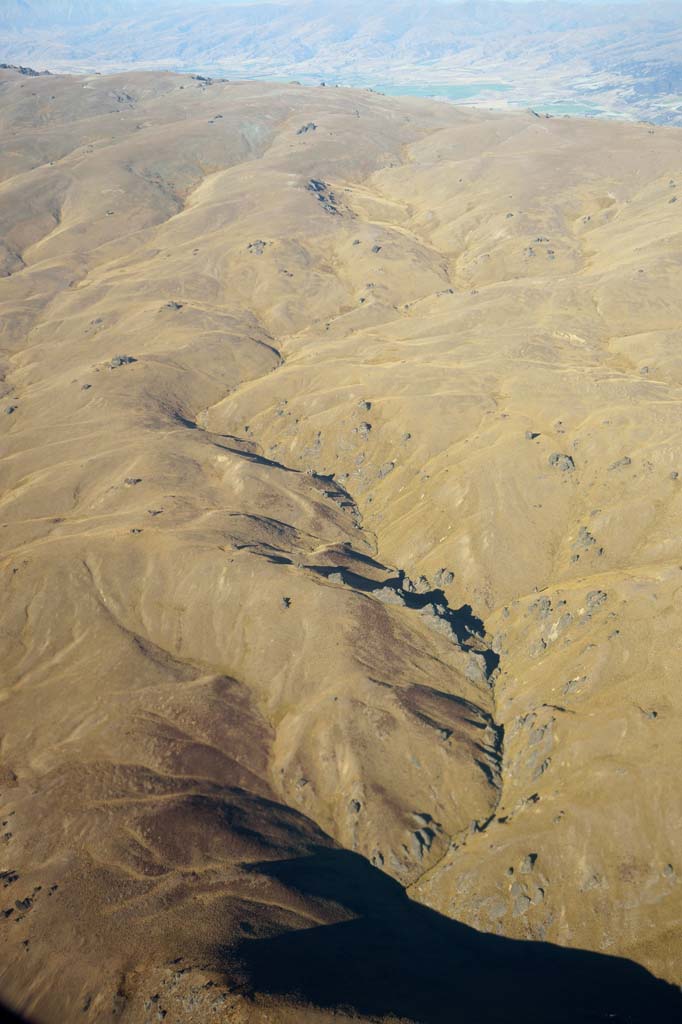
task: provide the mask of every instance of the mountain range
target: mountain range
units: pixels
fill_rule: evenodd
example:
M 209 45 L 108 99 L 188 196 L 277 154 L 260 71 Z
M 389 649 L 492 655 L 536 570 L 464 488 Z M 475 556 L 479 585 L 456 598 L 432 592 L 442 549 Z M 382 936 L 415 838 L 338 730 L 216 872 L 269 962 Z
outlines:
M 547 113 L 597 114 L 673 124 L 682 123 L 682 11 L 680 3 L 577 3 L 555 2 L 509 3 L 486 0 L 445 3 L 384 0 L 370 7 L 355 0 L 343 4 L 304 2 L 233 4 L 212 0 L 135 4 L 127 0 L 76 3 L 9 0 L 0 14 L 0 60 L 63 71 L 113 71 L 136 68 L 187 70 L 220 77 L 284 79 L 387 88 L 392 91 L 430 95 L 491 107 L 532 107 Z

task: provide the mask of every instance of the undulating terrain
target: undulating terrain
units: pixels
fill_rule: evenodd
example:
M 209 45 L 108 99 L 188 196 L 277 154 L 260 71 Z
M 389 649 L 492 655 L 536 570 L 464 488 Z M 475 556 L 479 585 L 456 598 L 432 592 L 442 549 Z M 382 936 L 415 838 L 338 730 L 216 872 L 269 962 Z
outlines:
M 0 72 L 0 567 L 3 591 L 0 642 L 0 998 L 35 1024 L 378 1021 L 471 1024 L 674 1020 L 680 1011 L 682 880 L 680 605 L 682 590 L 682 135 L 678 129 L 475 111 L 345 89 L 220 82 L 165 73 L 32 77 L 11 69 Z

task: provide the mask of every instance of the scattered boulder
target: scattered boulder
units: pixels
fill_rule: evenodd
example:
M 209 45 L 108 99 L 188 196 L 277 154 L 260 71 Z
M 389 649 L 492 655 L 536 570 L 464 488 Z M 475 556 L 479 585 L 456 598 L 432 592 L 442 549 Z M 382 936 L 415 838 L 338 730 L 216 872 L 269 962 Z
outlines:
M 575 464 L 572 456 L 564 453 L 554 453 L 549 456 L 549 465 L 563 472 L 572 472 L 575 468 Z
M 117 355 L 112 358 L 109 364 L 109 368 L 111 369 L 137 362 L 137 358 L 127 355 Z
M 372 403 L 369 401 L 363 400 L 358 403 L 358 407 L 365 411 L 370 411 L 372 407 Z
M 595 590 L 588 593 L 586 599 L 586 604 L 589 611 L 593 611 L 602 606 L 607 601 L 608 597 L 607 593 L 601 590 Z
M 367 440 L 369 436 L 372 429 L 372 425 L 367 422 L 363 422 L 358 426 L 357 431 L 361 437 L 365 440 Z
M 10 406 L 6 407 L 5 412 L 7 415 L 11 415 L 18 409 L 18 405 L 8 405 Z
M 395 462 L 390 461 L 383 464 L 378 471 L 377 475 L 379 479 L 382 479 L 389 475 L 395 468 Z
M 309 122 L 303 125 L 297 130 L 296 135 L 304 135 L 314 131 L 317 129 L 317 125 L 313 122 Z
M 374 244 L 376 245 L 373 245 L 371 251 L 373 254 L 377 254 L 382 250 L 382 246 L 378 244 Z
M 521 873 L 527 874 L 532 871 L 538 858 L 538 853 L 529 853 L 524 859 L 521 865 L 520 869 Z
M 166 304 L 166 308 L 175 310 L 179 310 L 183 308 L 183 303 L 176 301 L 170 301 Z
M 550 598 L 543 596 L 531 604 L 528 611 L 537 612 L 540 617 L 545 618 L 551 613 L 552 605 Z
M 585 526 L 581 526 L 579 530 L 577 539 L 575 545 L 576 546 L 586 550 L 596 544 L 596 539 Z
M 247 245 L 247 250 L 254 255 L 262 255 L 268 243 L 260 239 L 259 239 Z
M 540 437 L 540 433 L 531 430 L 527 430 L 525 434 L 526 440 L 534 440 L 539 437 Z
M 328 213 L 335 215 L 339 213 L 336 203 L 335 195 L 326 183 L 318 179 L 310 178 L 306 187 L 308 191 L 312 192 Z

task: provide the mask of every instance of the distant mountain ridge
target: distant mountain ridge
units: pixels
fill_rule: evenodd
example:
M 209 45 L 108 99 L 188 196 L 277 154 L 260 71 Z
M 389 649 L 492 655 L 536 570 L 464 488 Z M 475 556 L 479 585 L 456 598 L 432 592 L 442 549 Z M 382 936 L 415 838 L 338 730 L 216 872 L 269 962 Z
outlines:
M 143 9 L 131 0 L 111 0 L 107 3 L 30 0 L 13 0 L 0 11 L 0 58 L 11 63 L 47 67 L 53 70 L 115 70 L 144 67 L 199 71 L 231 77 L 324 79 L 343 84 L 436 84 L 501 82 L 510 88 L 505 101 L 519 106 L 557 102 L 585 104 L 617 115 L 675 124 L 682 123 L 682 5 L 665 0 L 652 3 L 567 3 L 563 0 L 511 3 L 498 0 L 447 3 L 431 1 L 417 5 L 400 0 L 387 0 L 370 8 L 359 2 L 321 6 L 314 2 L 227 3 L 223 0 L 149 1 Z

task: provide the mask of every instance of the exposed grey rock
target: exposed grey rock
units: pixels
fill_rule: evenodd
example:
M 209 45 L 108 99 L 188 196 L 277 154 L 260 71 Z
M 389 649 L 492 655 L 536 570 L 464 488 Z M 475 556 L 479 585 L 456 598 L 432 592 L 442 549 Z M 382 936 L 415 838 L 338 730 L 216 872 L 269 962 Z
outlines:
M 307 134 L 316 130 L 318 126 L 313 122 L 309 122 L 303 125 L 297 130 L 296 135 L 302 135 Z
M 0 63 L 0 69 L 5 70 L 11 70 L 28 77 L 38 77 L 49 76 L 53 73 L 49 71 L 38 71 L 26 66 L 18 66 L 6 63 Z
M 381 245 L 375 244 L 374 246 L 373 244 L 371 251 L 373 254 L 377 254 L 381 251 L 382 247 Z
M 539 437 L 541 433 L 530 430 L 526 430 L 525 436 L 527 440 L 533 440 Z
M 251 254 L 258 255 L 262 255 L 268 243 L 261 239 L 259 239 L 247 245 L 247 249 Z
M 550 728 L 550 724 L 546 722 L 546 724 L 533 728 L 529 734 L 528 745 L 532 746 L 542 742 Z
M 516 917 L 524 915 L 527 911 L 531 904 L 530 898 L 522 893 L 515 897 L 513 908 L 513 916 Z
M 287 596 L 281 596 L 280 603 L 283 610 L 290 608 L 291 604 L 291 598 Z
M 533 869 L 538 858 L 537 853 L 529 853 L 524 859 L 521 865 L 520 869 L 521 873 L 525 874 L 530 873 Z
M 546 596 L 544 596 L 531 603 L 529 607 L 529 612 L 537 612 L 538 616 L 545 619 L 550 613 L 552 609 L 552 605 L 551 600 Z
M 370 411 L 372 407 L 372 402 L 365 400 L 361 400 L 358 404 L 359 408 L 365 411 Z
M 18 405 L 8 405 L 10 406 L 6 407 L 5 412 L 7 415 L 11 415 L 18 409 Z
M 390 587 L 384 587 L 373 591 L 373 596 L 384 604 L 404 606 L 405 604 L 405 600 L 401 593 L 395 589 Z
M 579 677 L 575 677 L 565 684 L 562 691 L 565 696 L 579 691 L 587 681 L 587 676 L 581 676 Z
M 585 526 L 581 526 L 579 530 L 576 542 L 576 546 L 580 547 L 586 550 L 597 543 L 594 537 Z
M 506 903 L 501 898 L 487 900 L 484 906 L 485 912 L 490 920 L 498 921 L 505 916 L 507 909 Z
M 136 358 L 128 355 L 117 355 L 110 360 L 109 367 L 111 369 L 130 364 L 137 362 Z
M 435 832 L 429 828 L 423 828 L 412 833 L 411 841 L 416 854 L 420 860 L 431 848 L 435 836 Z
M 166 304 L 166 308 L 175 310 L 179 310 L 183 308 L 183 303 L 176 301 L 170 301 Z
M 314 194 L 325 210 L 331 214 L 338 214 L 339 210 L 337 209 L 335 196 L 326 183 L 317 179 L 308 179 L 307 189 Z
M 573 620 L 572 615 L 568 610 L 561 615 L 559 619 L 551 629 L 549 639 L 555 639 L 569 628 Z
M 479 683 L 487 682 L 489 676 L 485 659 L 482 655 L 470 651 L 464 671 L 465 676 L 472 682 Z
M 429 581 L 427 577 L 423 575 L 420 575 L 415 586 L 415 592 L 421 594 L 426 593 L 432 589 Z M 434 607 L 432 606 L 426 606 L 429 607 Z
M 556 468 L 563 472 L 572 472 L 575 468 L 575 464 L 572 456 L 562 453 L 554 453 L 549 456 L 549 465 Z
M 607 601 L 608 597 L 607 593 L 601 590 L 595 590 L 588 593 L 586 599 L 587 608 L 591 611 L 595 610 L 601 606 Z
M 434 577 L 434 585 L 439 588 L 451 585 L 454 580 L 454 573 L 446 568 L 441 568 L 436 573 Z
M 536 658 L 540 656 L 547 649 L 547 645 L 544 639 L 541 638 L 531 644 L 529 650 L 529 656 L 532 658 Z
M 134 486 L 142 482 L 142 478 L 135 478 L 129 477 L 124 479 L 124 483 L 128 486 Z
M 363 422 L 358 426 L 357 431 L 360 436 L 365 440 L 367 440 L 369 436 L 372 429 L 372 425 L 367 422 Z
M 383 464 L 378 471 L 377 475 L 379 479 L 382 479 L 389 475 L 395 468 L 395 462 L 390 461 Z
M 625 456 L 611 464 L 608 468 L 609 471 L 617 470 L 628 467 L 632 464 L 632 460 L 629 456 Z

